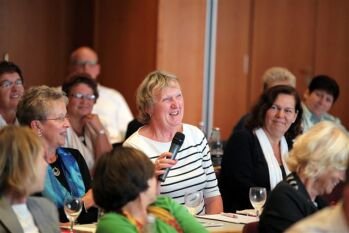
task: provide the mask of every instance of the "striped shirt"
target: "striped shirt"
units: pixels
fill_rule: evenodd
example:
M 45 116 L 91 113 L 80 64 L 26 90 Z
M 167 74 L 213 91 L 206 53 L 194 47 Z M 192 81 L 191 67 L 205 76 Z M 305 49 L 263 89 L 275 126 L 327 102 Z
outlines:
M 183 124 L 183 132 L 185 135 L 185 139 L 181 148 L 176 156 L 177 164 L 172 167 L 169 172 L 165 182 L 161 183 L 160 190 L 160 194 L 172 197 L 174 199 L 181 204 L 184 204 L 184 199 L 185 193 L 196 191 L 202 191 L 204 198 L 214 197 L 220 195 L 220 193 L 217 185 L 217 181 L 212 164 L 209 147 L 206 139 L 201 130 L 194 126 L 186 124 Z M 138 130 L 124 142 L 123 146 L 133 147 L 142 151 L 154 162 L 158 158 L 160 154 L 169 150 L 172 141 L 164 142 L 155 141 L 140 135 Z M 205 214 L 204 200 L 196 210 L 197 214 Z

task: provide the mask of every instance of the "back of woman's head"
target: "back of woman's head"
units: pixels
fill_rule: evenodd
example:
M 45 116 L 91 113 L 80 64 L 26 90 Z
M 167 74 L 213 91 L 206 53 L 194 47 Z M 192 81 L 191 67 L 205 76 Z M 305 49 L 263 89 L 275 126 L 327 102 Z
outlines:
M 119 147 L 100 157 L 97 161 L 95 169 L 95 173 L 92 186 L 93 190 L 94 199 L 97 205 L 102 208 L 107 212 L 111 211 L 115 211 L 119 212 L 123 206 L 129 202 L 134 200 L 138 197 L 140 193 L 148 189 L 148 180 L 154 176 L 154 165 L 144 153 L 134 148 L 123 147 Z
M 271 67 L 264 72 L 263 77 L 263 85 L 264 83 L 263 89 L 265 90 L 274 86 L 279 83 L 288 83 L 290 86 L 295 87 L 296 87 L 296 77 L 287 69 L 283 67 Z
M 30 186 L 35 183 L 37 179 L 36 162 L 40 154 L 44 147 L 42 142 L 38 136 L 30 129 L 26 127 L 12 126 L 6 126 L 0 130 L 0 195 L 10 195 L 15 198 L 21 198 L 30 195 Z
M 323 121 L 314 126 L 310 130 L 296 138 L 293 148 L 290 152 L 287 163 L 290 170 L 298 173 L 301 171 L 306 177 L 311 178 L 316 176 L 333 168 L 344 171 L 347 165 L 349 156 L 349 138 L 347 133 L 341 128 L 333 123 L 327 121 Z

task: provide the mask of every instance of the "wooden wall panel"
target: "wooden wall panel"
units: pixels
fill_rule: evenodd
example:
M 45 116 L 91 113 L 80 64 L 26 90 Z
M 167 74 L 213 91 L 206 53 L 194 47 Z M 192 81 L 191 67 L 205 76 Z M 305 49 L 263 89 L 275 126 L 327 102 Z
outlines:
M 139 84 L 149 72 L 155 69 L 156 42 L 157 20 L 157 1 L 149 0 L 145 1 L 131 0 L 117 0 L 113 1 L 105 0 L 96 1 L 96 25 L 95 46 L 99 54 L 100 62 L 102 66 L 102 72 L 99 81 L 103 84 L 116 89 L 123 94 L 134 114 L 137 114 L 135 102 L 135 92 Z
M 0 0 L 0 30 L 1 34 L 0 39 L 0 53 L 1 58 L 5 52 L 9 53 L 10 59 L 21 67 L 24 73 L 26 86 L 42 84 L 53 85 L 58 85 L 64 78 L 66 71 L 66 67 L 69 50 L 72 46 L 72 35 L 73 27 L 70 22 L 74 21 L 73 7 L 68 0 L 63 1 L 51 1 L 39 0 L 35 1 L 7 0 Z
M 251 72 L 250 96 L 249 100 L 251 104 L 255 102 L 262 90 L 262 81 L 261 77 L 265 70 L 273 66 L 282 66 L 287 68 L 297 76 L 297 89 L 303 94 L 308 82 L 314 71 L 314 61 L 316 13 L 316 0 L 255 0 L 254 6 L 253 21 Z
M 219 0 L 218 11 L 217 39 L 216 56 L 216 71 L 214 103 L 214 121 L 213 125 L 221 128 L 222 138 L 226 139 L 228 138 L 235 123 L 248 111 L 247 106 L 248 72 L 248 68 L 243 60 L 249 55 L 250 36 L 251 0 Z
M 349 71 L 349 1 L 345 0 L 338 0 L 334 1 L 328 0 L 319 0 L 318 11 L 318 23 L 316 36 L 315 67 L 315 73 L 320 74 L 327 74 L 333 77 L 339 83 L 341 90 L 340 96 L 333 108 L 333 114 L 341 118 L 342 121 L 349 130 L 349 110 L 348 112 L 349 93 L 347 90 L 349 83 L 348 75 Z
M 206 1 L 200 0 L 159 0 L 159 9 L 157 51 L 157 58 L 156 65 L 157 69 L 165 70 L 176 75 L 179 77 L 185 101 L 185 108 L 184 121 L 196 125 L 201 121 L 202 105 L 203 74 L 204 52 L 205 17 Z

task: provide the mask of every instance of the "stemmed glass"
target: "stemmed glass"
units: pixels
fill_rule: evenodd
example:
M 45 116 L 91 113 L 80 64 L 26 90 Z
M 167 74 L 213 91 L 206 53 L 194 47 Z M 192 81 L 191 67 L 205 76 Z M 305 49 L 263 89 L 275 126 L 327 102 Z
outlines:
M 185 205 L 190 213 L 193 215 L 195 215 L 196 214 L 198 209 L 200 205 L 203 200 L 203 195 L 202 191 L 194 191 L 192 192 L 186 192 L 184 198 Z
M 251 187 L 249 190 L 249 199 L 256 212 L 257 217 L 259 217 L 260 214 L 263 206 L 264 206 L 265 202 L 266 202 L 267 194 L 266 188 L 262 187 Z
M 64 201 L 64 211 L 70 223 L 70 232 L 73 232 L 74 223 L 80 214 L 82 210 L 83 204 L 81 198 L 71 196 L 67 196 Z

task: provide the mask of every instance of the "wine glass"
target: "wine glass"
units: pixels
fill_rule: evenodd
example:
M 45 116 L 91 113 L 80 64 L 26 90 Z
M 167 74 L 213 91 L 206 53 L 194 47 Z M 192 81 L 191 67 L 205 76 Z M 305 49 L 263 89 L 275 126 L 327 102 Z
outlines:
M 267 194 L 266 188 L 262 187 L 251 187 L 249 190 L 249 199 L 256 212 L 257 217 L 259 217 L 260 214 L 263 206 L 264 206 L 265 202 L 266 202 Z
M 75 220 L 77 219 L 80 214 L 82 210 L 83 204 L 81 198 L 77 197 L 69 196 L 67 196 L 64 201 L 64 211 L 70 223 L 70 232 L 73 232 L 73 228 Z
M 190 192 L 186 192 L 184 198 L 185 205 L 190 213 L 193 215 L 195 215 L 197 212 L 200 205 L 203 200 L 203 195 L 202 191 L 194 191 Z

